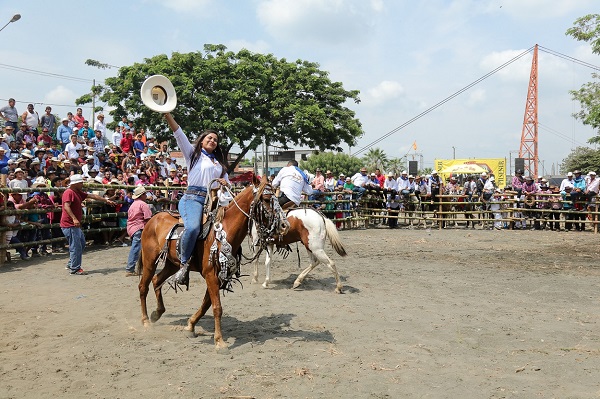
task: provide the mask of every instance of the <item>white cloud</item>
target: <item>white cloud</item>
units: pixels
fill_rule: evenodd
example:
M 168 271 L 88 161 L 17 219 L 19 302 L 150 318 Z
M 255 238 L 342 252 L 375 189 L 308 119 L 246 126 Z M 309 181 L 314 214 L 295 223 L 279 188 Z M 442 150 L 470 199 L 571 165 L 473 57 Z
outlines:
M 175 11 L 180 12 L 187 13 L 199 11 L 204 11 L 212 2 L 212 0 L 163 0 L 159 1 L 156 1 L 160 4 Z
M 381 104 L 395 99 L 399 97 L 404 93 L 404 89 L 401 84 L 395 81 L 382 81 L 375 87 L 368 90 L 367 94 L 367 98 L 365 100 L 365 104 L 372 106 Z
M 78 95 L 71 90 L 61 85 L 60 85 L 45 94 L 43 102 L 46 104 L 73 104 Z
M 530 76 L 532 55 L 526 55 L 518 60 L 498 71 L 496 75 L 501 77 L 506 80 L 517 81 L 528 80 Z M 493 52 L 483 57 L 483 58 L 480 62 L 480 66 L 484 71 L 489 72 L 497 68 L 516 57 L 525 51 L 524 49 L 520 50 L 506 50 L 497 52 Z
M 382 9 L 383 3 L 378 0 L 368 3 L 361 0 L 262 0 L 257 7 L 257 16 L 259 21 L 265 28 L 267 32 L 275 38 L 301 43 L 311 42 L 312 44 L 327 43 L 355 43 L 364 39 L 370 28 L 370 19 L 373 14 Z
M 484 102 L 486 99 L 486 91 L 483 89 L 473 89 L 469 94 L 469 96 L 467 102 L 468 105 L 471 106 Z

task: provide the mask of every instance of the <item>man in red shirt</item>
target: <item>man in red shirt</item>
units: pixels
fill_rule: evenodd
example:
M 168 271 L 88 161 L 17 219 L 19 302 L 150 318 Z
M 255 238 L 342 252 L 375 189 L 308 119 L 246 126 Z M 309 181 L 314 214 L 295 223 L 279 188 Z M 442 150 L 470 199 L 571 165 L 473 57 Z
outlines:
M 149 221 L 152 216 L 152 211 L 145 201 L 147 197 L 147 192 L 144 186 L 137 186 L 134 191 L 132 197 L 134 201 L 131 205 L 128 211 L 127 232 L 131 238 L 132 245 L 130 251 L 126 268 L 126 276 L 136 276 L 137 275 L 135 268 L 141 249 L 141 237 L 144 226 Z
M 120 147 L 124 154 L 133 152 L 132 151 L 133 143 L 133 139 L 131 133 L 127 132 L 126 132 L 124 137 L 121 139 L 120 143 Z
M 62 199 L 62 212 L 60 222 L 61 229 L 69 244 L 69 261 L 67 265 L 71 275 L 83 275 L 87 274 L 81 267 L 83 250 L 85 246 L 85 238 L 81 226 L 83 214 L 82 207 L 82 202 L 88 198 L 115 206 L 116 204 L 112 201 L 95 194 L 89 194 L 83 191 L 83 178 L 81 174 L 71 175 L 69 187 L 63 194 Z
M 82 114 L 82 108 L 77 108 L 76 113 L 76 114 L 73 118 L 73 119 L 75 122 L 75 127 L 79 128 L 77 129 L 82 129 L 84 124 L 85 118 Z

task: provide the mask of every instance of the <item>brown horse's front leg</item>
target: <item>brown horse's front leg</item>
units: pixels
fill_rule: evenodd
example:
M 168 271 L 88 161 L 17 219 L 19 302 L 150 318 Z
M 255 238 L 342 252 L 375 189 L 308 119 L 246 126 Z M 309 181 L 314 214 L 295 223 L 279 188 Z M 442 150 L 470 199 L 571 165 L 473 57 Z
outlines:
M 223 339 L 221 328 L 222 307 L 221 306 L 219 288 L 219 280 L 215 273 L 209 272 L 205 277 L 207 285 L 207 290 L 210 296 L 210 300 L 212 304 L 215 325 L 214 338 L 215 344 L 217 351 L 226 350 L 228 345 Z
M 207 289 L 204 296 L 201 306 L 197 312 L 188 319 L 187 326 L 183 329 L 188 332 L 191 337 L 195 337 L 197 335 L 202 335 L 206 333 L 202 327 L 198 327 L 203 330 L 196 334 L 195 327 L 200 318 L 203 317 L 211 305 L 211 300 L 210 295 L 208 289 Z

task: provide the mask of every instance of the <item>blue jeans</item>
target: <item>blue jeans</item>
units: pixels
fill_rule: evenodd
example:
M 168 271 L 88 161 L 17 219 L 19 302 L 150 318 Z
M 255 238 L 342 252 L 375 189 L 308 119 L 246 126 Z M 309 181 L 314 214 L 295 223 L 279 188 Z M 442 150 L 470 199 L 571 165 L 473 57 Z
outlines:
M 71 273 L 73 273 L 80 269 L 82 264 L 82 258 L 83 250 L 85 246 L 85 238 L 82 230 L 78 227 L 70 227 L 68 228 L 61 228 L 64 235 L 67 239 L 69 246 L 69 260 L 67 265 Z
M 181 238 L 181 262 L 184 263 L 188 262 L 192 255 L 195 247 L 196 241 L 200 233 L 205 196 L 193 194 L 184 194 L 179 203 L 178 207 L 181 217 L 183 220 L 185 229 Z M 201 191 L 206 189 L 194 186 L 190 186 L 187 190 L 194 190 Z
M 355 186 L 352 191 L 356 193 L 357 193 L 356 198 L 357 201 L 361 199 L 366 190 L 366 188 L 357 186 Z
M 135 272 L 136 264 L 140 254 L 141 248 L 141 242 L 142 228 L 134 233 L 131 237 L 131 249 L 129 254 L 126 268 L 126 272 Z

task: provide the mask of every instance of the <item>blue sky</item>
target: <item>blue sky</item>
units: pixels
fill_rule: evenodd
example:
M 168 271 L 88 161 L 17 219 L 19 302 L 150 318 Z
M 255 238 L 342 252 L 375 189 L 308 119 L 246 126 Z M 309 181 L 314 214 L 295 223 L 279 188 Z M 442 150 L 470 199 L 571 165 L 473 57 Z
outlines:
M 302 59 L 319 63 L 333 80 L 343 82 L 345 88 L 360 90 L 361 104 L 349 104 L 363 124 L 365 134 L 352 152 L 371 143 L 423 111 L 537 43 L 552 50 L 598 65 L 600 58 L 592 54 L 588 44 L 577 42 L 564 34 L 577 17 L 596 12 L 597 1 L 515 0 L 396 1 L 376 0 L 134 0 L 127 1 L 77 2 L 59 0 L 45 2 L 34 0 L 22 5 L 15 1 L 0 5 L 0 24 L 4 24 L 17 12 L 23 17 L 0 32 L 2 64 L 99 81 L 117 72 L 88 67 L 83 62 L 89 58 L 113 65 L 127 65 L 157 54 L 201 50 L 205 43 L 222 44 L 235 51 L 245 48 L 291 60 Z M 462 158 L 485 157 L 505 158 L 514 157 L 519 148 L 532 55 L 527 56 L 376 145 L 393 158 L 406 154 L 415 140 L 426 166 L 432 166 L 434 158 Z M 544 162 L 545 172 L 550 173 L 552 163 L 561 162 L 574 146 L 583 144 L 596 133 L 570 117 L 579 108 L 567 92 L 592 79 L 590 70 L 540 51 L 539 60 L 539 155 Z M 27 73 L 0 66 L 0 99 L 15 98 L 19 101 L 51 104 L 61 116 L 75 109 L 74 99 L 89 90 L 91 83 Z M 25 110 L 25 103 L 17 102 L 18 111 Z M 35 105 L 39 113 L 44 105 Z

